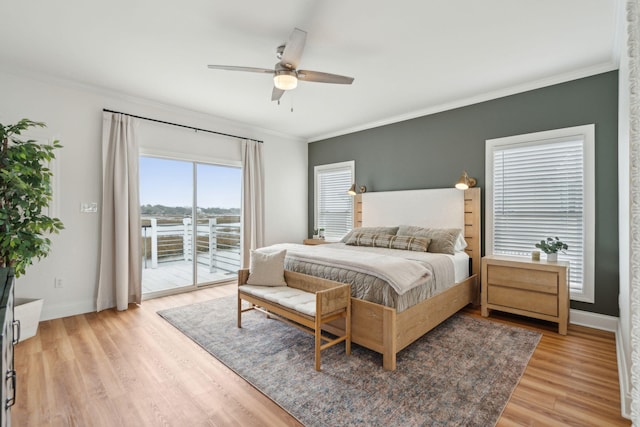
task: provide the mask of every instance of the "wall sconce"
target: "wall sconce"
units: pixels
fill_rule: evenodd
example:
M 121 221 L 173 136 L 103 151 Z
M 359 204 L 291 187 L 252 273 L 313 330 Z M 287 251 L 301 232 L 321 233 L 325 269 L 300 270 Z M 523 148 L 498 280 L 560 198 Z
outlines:
M 455 188 L 462 190 L 466 190 L 469 188 L 474 187 L 477 183 L 476 179 L 468 176 L 467 172 L 465 170 L 456 184 L 455 183 Z
M 357 189 L 357 184 L 355 183 L 354 182 L 347 192 L 350 195 L 354 196 L 357 194 L 356 187 Z M 365 193 L 366 191 L 366 186 L 358 186 L 360 194 L 361 193 Z

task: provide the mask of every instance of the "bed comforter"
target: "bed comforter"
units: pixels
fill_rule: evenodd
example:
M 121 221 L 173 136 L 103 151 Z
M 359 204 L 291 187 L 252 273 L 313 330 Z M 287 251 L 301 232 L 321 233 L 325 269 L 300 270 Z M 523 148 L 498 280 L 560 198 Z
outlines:
M 294 244 L 279 244 L 260 249 L 259 251 L 270 252 L 286 249 L 285 269 L 350 284 L 352 297 L 361 299 L 394 308 L 400 312 L 454 285 L 454 264 L 446 255 L 423 252 L 418 252 L 379 248 L 348 246 L 341 243 L 323 245 L 309 246 Z M 408 266 L 407 259 L 412 265 L 409 269 L 413 272 L 405 275 L 405 283 L 389 283 L 398 279 L 395 273 L 390 279 L 387 267 L 375 268 L 384 263 L 380 260 L 386 261 L 388 266 L 392 266 L 395 260 L 398 265 Z M 372 269 L 365 268 L 367 253 L 375 255 L 369 257 Z M 351 262 L 350 258 L 356 258 L 358 262 Z M 388 259 L 384 257 L 393 257 L 399 260 Z M 333 257 L 336 262 L 330 262 Z

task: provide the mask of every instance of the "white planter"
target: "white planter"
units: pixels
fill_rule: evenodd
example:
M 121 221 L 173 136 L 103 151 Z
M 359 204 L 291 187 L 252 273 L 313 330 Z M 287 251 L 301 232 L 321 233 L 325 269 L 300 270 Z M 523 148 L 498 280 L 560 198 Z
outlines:
M 36 335 L 42 309 L 43 305 L 43 299 L 39 299 L 15 298 L 14 314 L 14 318 L 20 321 L 20 342 L 32 337 Z
M 558 258 L 558 254 L 556 253 L 549 253 L 551 254 L 547 254 L 547 261 L 552 262 L 557 262 Z

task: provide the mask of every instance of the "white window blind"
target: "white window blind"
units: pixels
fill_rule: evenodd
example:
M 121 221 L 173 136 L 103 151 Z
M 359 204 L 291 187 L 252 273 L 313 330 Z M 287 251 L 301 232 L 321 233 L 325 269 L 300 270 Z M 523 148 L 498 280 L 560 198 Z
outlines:
M 329 240 L 338 240 L 352 228 L 353 222 L 353 197 L 346 193 L 354 181 L 354 161 L 317 166 L 314 168 L 315 176 L 315 229 L 324 228 L 325 238 Z
M 592 300 L 593 276 L 593 247 L 587 248 L 587 242 L 593 241 L 592 231 L 588 220 L 591 216 L 587 200 L 594 198 L 588 193 L 595 191 L 587 185 L 586 152 L 587 138 L 581 133 L 557 138 L 531 139 L 509 143 L 488 145 L 487 157 L 491 156 L 491 190 L 488 201 L 491 229 L 487 230 L 492 254 L 530 256 L 537 242 L 548 237 L 558 237 L 570 247 L 565 253 L 559 252 L 559 259 L 570 261 L 570 288 L 573 299 Z M 590 256 L 589 268 L 585 269 L 586 261 Z

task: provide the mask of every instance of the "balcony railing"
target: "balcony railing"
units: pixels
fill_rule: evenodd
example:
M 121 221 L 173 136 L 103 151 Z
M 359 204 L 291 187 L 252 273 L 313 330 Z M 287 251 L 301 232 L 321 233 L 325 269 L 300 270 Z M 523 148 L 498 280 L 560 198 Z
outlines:
M 165 218 L 143 218 L 143 224 L 141 234 L 143 241 L 143 268 L 158 268 L 159 263 L 179 260 L 192 261 L 193 257 L 194 245 L 198 264 L 208 266 L 210 272 L 219 272 L 236 273 L 240 266 L 240 226 L 239 217 L 231 217 L 227 216 L 222 219 L 214 218 L 199 220 L 195 228 L 195 246 L 193 240 L 194 229 L 191 218 L 185 218 L 180 220 Z

